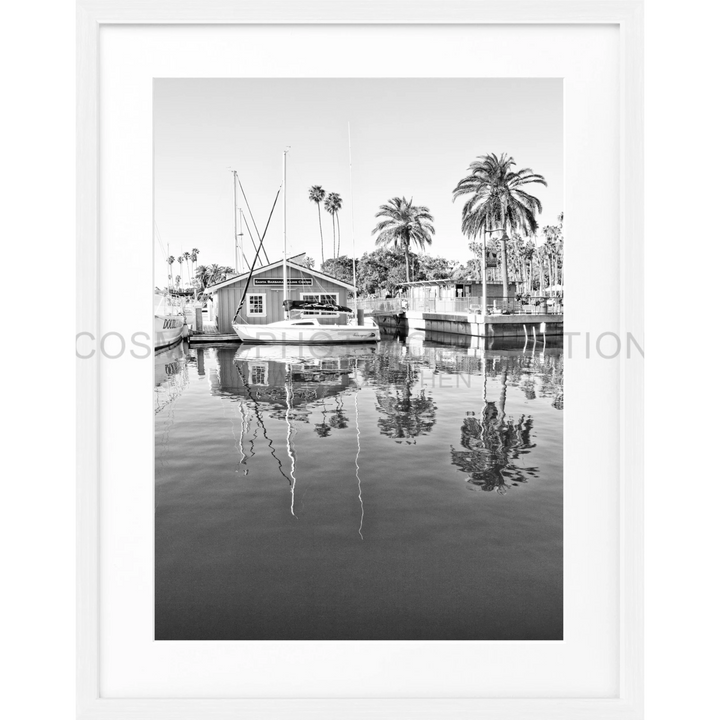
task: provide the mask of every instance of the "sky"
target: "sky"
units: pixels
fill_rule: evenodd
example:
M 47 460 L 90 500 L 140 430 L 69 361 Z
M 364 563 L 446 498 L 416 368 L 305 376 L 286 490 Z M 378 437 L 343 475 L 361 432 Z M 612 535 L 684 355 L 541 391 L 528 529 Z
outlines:
M 167 245 L 172 256 L 198 247 L 200 264 L 234 265 L 233 168 L 237 171 L 261 233 L 282 180 L 282 154 L 287 145 L 287 226 L 288 256 L 304 252 L 321 265 L 317 205 L 307 197 L 312 184 L 342 195 L 343 207 L 339 214 L 341 254 L 351 254 L 353 230 L 357 257 L 376 248 L 372 232 L 379 206 L 393 197 L 404 196 L 431 210 L 436 233 L 428 254 L 465 262 L 472 257 L 460 228 L 462 200 L 452 201 L 452 190 L 476 157 L 489 153 L 510 153 L 519 168 L 528 167 L 544 176 L 549 186 L 533 185 L 528 189 L 543 202 L 540 225 L 554 224 L 563 208 L 563 104 L 562 79 L 155 79 L 154 89 L 155 283 L 165 285 Z M 271 262 L 282 257 L 282 216 L 280 199 L 266 235 L 265 247 Z M 322 210 L 326 259 L 332 252 L 332 226 L 330 214 Z M 247 208 L 238 190 L 238 204 L 248 218 Z M 352 149 L 352 175 L 349 162 L 348 123 Z M 244 245 L 247 256 L 253 248 L 246 233 Z

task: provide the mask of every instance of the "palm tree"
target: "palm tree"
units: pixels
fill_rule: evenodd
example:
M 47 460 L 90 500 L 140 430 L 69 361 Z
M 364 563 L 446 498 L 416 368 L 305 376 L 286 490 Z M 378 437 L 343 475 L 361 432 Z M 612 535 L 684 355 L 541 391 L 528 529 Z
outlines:
M 180 265 L 180 270 L 182 276 L 182 270 L 185 259 L 184 254 L 183 256 L 182 254 L 178 256 L 177 261 Z
M 319 185 L 313 185 L 309 191 L 309 199 L 317 205 L 321 244 L 321 268 L 324 263 L 324 244 L 322 226 L 321 218 L 320 203 L 325 199 L 326 193 L 324 189 Z
M 195 271 L 195 277 L 201 292 L 205 290 L 206 285 L 205 280 L 206 275 L 208 271 L 208 267 L 204 265 L 198 265 Z
M 172 285 L 172 266 L 175 261 L 175 257 L 171 255 L 170 255 L 167 260 L 169 268 L 168 271 L 169 272 L 168 277 L 168 286 Z
M 198 248 L 193 248 L 191 251 L 191 258 L 193 265 L 193 277 L 197 276 L 196 275 L 196 264 L 198 257 L 199 252 L 200 252 Z
M 500 239 L 501 253 L 501 266 L 504 298 L 509 296 L 507 265 L 507 246 L 508 234 L 514 231 L 526 235 L 533 235 L 538 229 L 536 215 L 543 211 L 539 200 L 525 191 L 524 186 L 537 183 L 547 186 L 545 178 L 529 169 L 513 170 L 516 164 L 513 158 L 503 153 L 500 157 L 494 154 L 481 156 L 471 163 L 469 169 L 470 174 L 461 180 L 453 191 L 453 200 L 463 195 L 470 195 L 462 210 L 462 232 L 470 238 L 477 238 L 480 233 L 501 229 L 503 233 Z
M 188 284 L 191 284 L 190 276 L 191 266 L 190 268 L 191 253 L 187 251 L 182 255 L 187 263 Z
M 324 207 L 327 212 L 331 214 L 333 222 L 333 258 L 337 258 L 336 243 L 336 220 L 337 212 L 342 208 L 342 199 L 338 193 L 331 192 L 326 196 L 324 203 Z M 339 250 L 339 223 L 337 228 L 338 248 Z
M 412 198 L 408 201 L 405 197 L 396 197 L 389 200 L 387 204 L 382 205 L 375 217 L 384 219 L 373 229 L 372 234 L 377 234 L 376 245 L 390 247 L 404 254 L 406 269 L 406 282 L 410 282 L 409 256 L 411 247 L 413 243 L 422 251 L 426 245 L 431 245 L 435 230 L 432 224 L 434 220 L 427 207 L 413 205 Z
M 342 207 L 343 202 L 341 196 L 337 193 L 331 193 L 332 198 L 334 207 L 334 212 L 333 216 L 335 220 L 337 231 L 337 245 L 335 253 L 335 258 L 340 257 L 340 239 L 341 241 L 340 227 L 338 214 Z

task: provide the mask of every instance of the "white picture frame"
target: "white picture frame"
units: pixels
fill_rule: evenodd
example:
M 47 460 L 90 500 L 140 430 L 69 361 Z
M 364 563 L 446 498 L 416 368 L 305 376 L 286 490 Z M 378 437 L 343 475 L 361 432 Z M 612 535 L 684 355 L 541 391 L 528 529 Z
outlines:
M 343 3 L 326 0 L 255 2 L 250 0 L 193 2 L 189 0 L 150 0 L 134 3 L 105 0 L 79 0 L 77 20 L 78 65 L 77 148 L 78 181 L 77 204 L 77 332 L 101 336 L 99 305 L 99 93 L 99 35 L 102 25 L 129 24 L 398 24 L 591 24 L 618 24 L 621 38 L 620 106 L 620 269 L 620 335 L 630 332 L 640 340 L 643 324 L 643 186 L 642 3 L 637 0 L 419 0 L 410 4 L 397 0 L 368 0 Z M 375 698 L 131 699 L 104 699 L 100 693 L 99 580 L 100 556 L 99 524 L 100 412 L 99 377 L 100 353 L 77 360 L 78 416 L 77 510 L 78 668 L 77 681 L 78 717 L 88 719 L 111 717 L 176 718 L 265 717 L 362 718 L 471 717 L 504 718 L 638 718 L 642 716 L 642 560 L 642 362 L 634 361 L 620 364 L 621 410 L 618 429 L 620 464 L 619 548 L 621 573 L 618 578 L 620 625 L 619 695 L 614 698 L 430 698 L 379 699 Z

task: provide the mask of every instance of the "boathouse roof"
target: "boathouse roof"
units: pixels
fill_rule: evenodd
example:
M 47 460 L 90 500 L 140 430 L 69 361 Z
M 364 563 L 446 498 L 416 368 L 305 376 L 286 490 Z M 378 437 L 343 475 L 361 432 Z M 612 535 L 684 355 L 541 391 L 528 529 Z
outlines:
M 288 267 L 304 272 L 331 283 L 347 288 L 348 290 L 355 291 L 355 286 L 339 279 L 321 272 L 292 261 L 295 258 L 303 257 L 304 253 L 295 256 L 286 260 Z M 213 292 L 238 282 L 247 279 L 250 275 L 250 271 L 227 278 L 225 281 L 206 287 L 205 292 Z M 253 275 L 260 275 L 269 270 L 282 266 L 282 260 L 277 261 L 253 270 Z

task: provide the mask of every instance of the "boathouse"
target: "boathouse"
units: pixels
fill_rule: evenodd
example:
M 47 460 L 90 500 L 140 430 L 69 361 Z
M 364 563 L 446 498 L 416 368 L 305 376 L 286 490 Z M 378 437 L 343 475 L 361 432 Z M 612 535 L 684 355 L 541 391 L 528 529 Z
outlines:
M 212 294 L 217 314 L 217 332 L 222 333 L 233 333 L 232 322 L 246 286 L 250 280 L 242 310 L 237 319 L 252 324 L 267 324 L 284 319 L 283 298 L 283 264 L 281 260 L 253 270 L 252 279 L 249 272 L 229 278 L 223 282 L 206 288 L 205 292 Z M 287 259 L 288 300 L 308 300 L 318 302 L 328 302 L 347 307 L 349 294 L 354 294 L 354 286 L 296 262 L 302 255 Z M 318 319 L 322 323 L 325 316 L 329 322 L 337 322 L 336 314 L 323 311 Z

